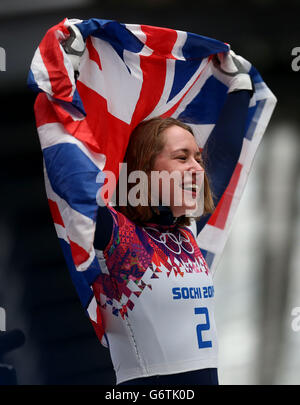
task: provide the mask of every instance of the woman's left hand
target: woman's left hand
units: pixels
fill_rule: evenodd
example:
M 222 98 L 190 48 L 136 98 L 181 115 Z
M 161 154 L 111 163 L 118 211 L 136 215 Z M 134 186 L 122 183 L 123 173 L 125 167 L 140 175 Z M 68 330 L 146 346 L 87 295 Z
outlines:
M 248 90 L 254 93 L 254 87 L 251 78 L 242 62 L 243 59 L 235 54 L 231 49 L 229 52 L 225 52 L 219 53 L 214 55 L 212 59 L 211 69 L 214 76 L 228 87 L 228 93 L 240 90 Z

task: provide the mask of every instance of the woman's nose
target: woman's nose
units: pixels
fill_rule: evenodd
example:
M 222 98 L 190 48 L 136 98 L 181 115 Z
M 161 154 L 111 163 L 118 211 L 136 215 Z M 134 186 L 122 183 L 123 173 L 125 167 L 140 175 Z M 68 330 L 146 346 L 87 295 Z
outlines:
M 194 158 L 191 166 L 191 170 L 196 172 L 199 171 L 204 171 L 204 167 L 196 160 Z

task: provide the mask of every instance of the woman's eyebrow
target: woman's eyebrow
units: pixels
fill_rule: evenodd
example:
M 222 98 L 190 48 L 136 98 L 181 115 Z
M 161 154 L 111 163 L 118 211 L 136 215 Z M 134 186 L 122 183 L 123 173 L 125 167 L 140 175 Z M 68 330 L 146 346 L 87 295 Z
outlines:
M 182 152 L 189 153 L 190 151 L 190 150 L 185 148 L 181 148 L 179 149 L 178 149 L 172 152 L 172 154 L 177 154 L 175 153 Z M 194 154 L 197 156 L 200 156 L 201 158 L 201 154 L 202 155 L 200 151 L 198 151 Z

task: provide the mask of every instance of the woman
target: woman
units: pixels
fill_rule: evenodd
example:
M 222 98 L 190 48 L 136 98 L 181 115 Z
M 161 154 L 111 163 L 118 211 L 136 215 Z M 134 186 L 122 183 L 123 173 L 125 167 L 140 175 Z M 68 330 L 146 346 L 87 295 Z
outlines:
M 141 202 L 137 205 L 128 198 L 128 205 L 115 208 L 99 205 L 94 245 L 102 272 L 92 284 L 94 295 L 97 300 L 105 332 L 102 343 L 109 348 L 118 384 L 198 384 L 218 385 L 217 364 L 217 338 L 214 317 L 214 287 L 211 273 L 196 242 L 195 237 L 189 227 L 193 211 L 197 224 L 197 234 L 201 231 L 217 204 L 229 182 L 240 155 L 249 103 L 253 90 L 251 79 L 232 52 L 218 54 L 213 57 L 213 74 L 228 87 L 228 95 L 217 122 L 201 153 L 190 126 L 172 118 L 156 118 L 140 123 L 131 135 L 125 159 L 127 166 L 128 175 L 138 170 L 146 174 L 149 181 L 153 172 L 172 174 L 177 173 L 177 178 L 169 182 L 168 188 L 161 181 L 155 191 L 150 180 L 144 187 L 143 195 L 139 195 Z M 64 45 L 73 65 L 75 76 L 78 76 L 80 60 L 85 46 L 79 30 L 75 27 L 69 27 L 71 35 Z M 204 187 L 203 200 L 203 210 L 201 210 L 202 185 Z M 134 185 L 128 183 L 128 197 Z
M 225 192 L 230 180 L 235 180 L 240 170 L 241 176 L 233 196 L 239 199 L 239 191 L 245 183 L 254 152 L 268 122 L 276 101 L 253 66 L 230 52 L 214 54 L 228 48 L 212 40 L 168 29 L 167 41 L 161 41 L 166 35 L 165 29 L 152 27 L 120 24 L 113 21 L 91 19 L 83 21 L 64 21 L 48 31 L 35 55 L 29 77 L 32 89 L 42 91 L 35 105 L 38 129 L 44 156 L 46 190 L 57 231 L 77 291 L 97 334 L 110 351 L 118 384 L 218 384 L 217 367 L 217 342 L 214 319 L 214 290 L 211 273 L 195 241 L 216 206 L 218 223 L 206 228 L 199 238 L 201 246 L 208 245 L 213 267 L 232 217 L 225 215 L 230 189 Z M 139 124 L 131 135 L 126 156 L 129 176 L 138 170 L 145 174 L 137 204 L 131 199 L 134 184 L 128 184 L 128 205 L 115 208 L 96 205 L 98 194 L 97 184 L 102 172 L 105 158 L 111 159 L 113 147 L 120 147 L 115 162 L 107 161 L 106 168 L 115 167 L 121 159 L 129 128 L 154 113 L 190 115 L 196 119 L 199 128 L 216 123 L 200 153 L 190 127 L 176 120 L 156 118 Z M 148 180 L 154 172 L 179 173 L 178 183 L 170 181 L 170 189 L 161 182 L 156 189 Z M 254 90 L 250 77 L 242 68 L 240 61 L 249 69 L 259 89 L 258 97 L 254 98 L 250 108 L 249 102 Z M 84 38 L 89 40 L 82 70 L 78 68 L 85 48 Z M 152 93 L 158 74 L 162 72 L 155 98 Z M 84 107 L 81 99 L 85 94 L 87 116 L 83 119 Z M 76 86 L 72 76 L 83 75 Z M 189 226 L 192 215 L 196 218 L 191 232 Z M 94 258 L 93 241 L 100 266 Z M 204 114 L 194 109 L 204 105 Z M 219 218 L 224 228 L 219 234 Z M 95 214 L 97 214 L 96 232 L 94 237 Z M 186 174 L 189 181 L 181 186 Z M 202 182 L 204 187 L 202 212 Z M 223 97 L 227 90 L 228 94 L 225 103 Z M 102 88 L 97 94 L 99 80 Z M 186 66 L 181 71 L 183 59 Z M 249 128 L 245 129 L 246 117 Z M 217 97 L 210 105 L 213 95 Z M 177 196 L 182 198 L 178 205 Z M 111 145 L 109 139 L 117 144 Z
M 187 226 L 191 223 L 187 212 L 197 208 L 197 196 L 200 190 L 195 188 L 197 174 L 204 172 L 204 213 L 197 219 L 197 234 L 201 231 L 228 184 L 239 156 L 250 97 L 253 93 L 251 81 L 243 72 L 243 80 L 230 89 L 218 121 L 201 154 L 190 127 L 172 118 L 156 118 L 142 123 L 133 131 L 125 159 L 128 165 L 128 175 L 135 170 L 144 170 L 149 178 L 152 171 L 173 173 L 177 171 L 183 179 L 185 172 L 190 175 L 189 189 L 182 189 L 182 205 L 175 205 L 176 184 L 171 182 L 169 206 L 133 206 L 129 205 L 117 208 L 99 207 L 94 245 L 105 274 L 101 274 L 93 285 L 95 296 L 100 298 L 101 315 L 104 323 L 106 344 L 109 348 L 117 379 L 117 384 L 200 384 L 213 385 L 218 384 L 217 365 L 217 338 L 214 317 L 214 290 L 212 276 L 191 231 Z M 151 191 L 151 182 L 145 199 L 150 203 Z M 164 188 L 159 187 L 159 203 L 164 195 Z M 219 62 L 215 56 L 216 69 Z M 213 180 L 221 177 L 218 183 Z

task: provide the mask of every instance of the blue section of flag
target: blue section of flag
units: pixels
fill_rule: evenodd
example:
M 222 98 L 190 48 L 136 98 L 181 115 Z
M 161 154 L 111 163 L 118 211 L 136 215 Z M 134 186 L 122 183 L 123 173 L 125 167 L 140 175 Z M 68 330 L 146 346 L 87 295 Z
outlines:
M 136 53 L 140 52 L 144 46 L 142 42 L 126 28 L 125 24 L 121 24 L 115 21 L 111 20 L 107 20 L 92 18 L 76 25 L 80 30 L 84 38 L 90 35 L 101 39 L 107 42 L 111 45 L 122 60 L 124 60 L 123 55 L 124 50 Z
M 201 90 L 193 100 L 189 103 L 184 111 L 180 114 L 178 118 L 188 123 L 199 124 L 215 124 L 219 114 L 226 99 L 227 93 L 227 87 L 213 76 L 210 76 L 205 83 Z M 211 97 L 211 93 L 215 95 L 215 97 Z
M 41 92 L 41 91 L 37 83 L 33 74 L 32 70 L 30 68 L 27 79 L 27 84 L 29 88 L 35 92 Z
M 204 249 L 200 249 L 203 256 L 209 268 L 210 268 L 212 263 L 215 256 L 215 254 L 211 252 Z
M 168 102 L 180 92 L 184 87 L 189 80 L 194 74 L 196 72 L 200 65 L 202 60 L 198 60 L 193 60 L 186 62 L 188 61 L 177 60 L 175 63 L 175 70 L 173 84 L 172 89 L 169 96 Z
M 92 219 L 95 220 L 97 206 L 96 195 L 100 185 L 95 181 L 100 170 L 96 166 L 77 146 L 71 143 L 62 143 L 43 149 L 45 163 L 50 183 L 54 191 L 69 204 L 71 208 Z
M 226 52 L 229 50 L 229 46 L 222 42 L 218 40 L 208 37 L 188 32 L 187 33 L 187 39 L 185 43 L 182 48 L 182 52 L 185 59 L 193 59 L 198 58 L 202 59 L 216 53 L 222 52 Z
M 173 84 L 172 89 L 170 93 L 168 101 L 170 100 L 180 92 L 199 67 L 203 59 L 213 54 L 221 52 L 228 51 L 228 46 L 222 42 L 211 38 L 191 33 L 187 33 L 187 38 L 182 48 L 182 54 L 185 60 L 176 60 L 175 65 L 175 70 Z
M 249 71 L 249 75 L 250 75 L 252 79 L 255 84 L 262 83 L 263 81 L 262 77 L 261 76 L 255 67 L 252 65 Z
M 77 271 L 72 258 L 71 249 L 69 244 L 63 239 L 59 238 L 60 245 L 63 252 L 70 275 L 77 292 L 80 300 L 86 310 L 93 296 L 93 292 L 89 286 L 88 277 L 85 276 L 89 273 L 87 272 L 81 272 Z
M 76 88 L 73 95 L 72 104 L 75 107 L 84 115 L 86 115 L 86 114 L 82 101 Z
M 249 108 L 248 111 L 248 116 L 245 139 L 246 137 L 249 141 L 252 140 L 253 135 L 255 131 L 260 118 L 262 112 L 265 106 L 266 101 L 264 98 L 263 100 L 259 100 L 255 105 L 255 106 Z

